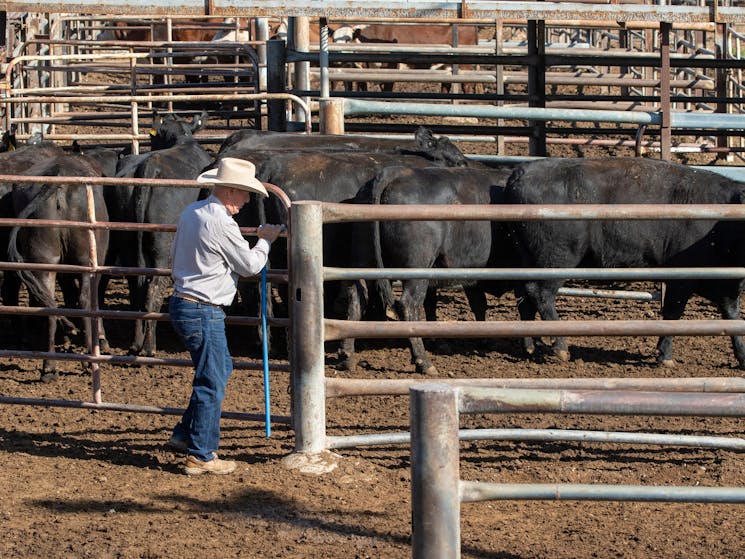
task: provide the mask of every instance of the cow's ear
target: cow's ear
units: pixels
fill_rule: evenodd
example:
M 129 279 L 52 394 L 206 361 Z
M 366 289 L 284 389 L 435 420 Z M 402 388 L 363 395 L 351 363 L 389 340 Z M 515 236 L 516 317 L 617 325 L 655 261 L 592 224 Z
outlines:
M 198 131 L 202 129 L 206 126 L 209 117 L 207 111 L 203 110 L 201 114 L 194 117 L 191 122 L 191 131 L 194 132 Z

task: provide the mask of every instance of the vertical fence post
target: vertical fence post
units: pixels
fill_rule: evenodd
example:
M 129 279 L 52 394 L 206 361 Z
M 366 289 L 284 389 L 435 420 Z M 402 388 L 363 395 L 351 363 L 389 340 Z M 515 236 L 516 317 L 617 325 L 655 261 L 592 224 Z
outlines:
M 441 384 L 426 384 L 410 388 L 411 475 L 412 523 L 412 558 L 417 559 L 460 559 L 460 545 L 459 438 L 458 433 L 459 425 L 458 392 L 451 387 Z
M 344 99 L 336 98 L 323 98 L 319 100 L 319 132 L 322 134 L 345 134 L 344 121 Z
M 661 159 L 670 161 L 671 157 L 672 131 L 671 126 L 671 91 L 670 36 L 672 25 L 666 22 L 660 22 L 660 54 L 661 58 L 660 67 L 660 90 L 661 112 L 660 140 L 661 152 Z
M 284 40 L 274 39 L 266 41 L 267 49 L 267 93 L 286 93 L 286 46 Z M 267 101 L 268 113 L 268 130 L 286 132 L 287 126 L 286 101 L 282 99 L 276 99 Z
M 326 449 L 325 391 L 323 302 L 322 205 L 318 202 L 299 202 L 292 205 L 291 217 L 290 284 L 292 312 L 292 331 L 294 335 L 292 347 L 291 371 L 293 391 L 293 423 L 295 431 L 295 451 L 299 453 L 316 454 Z

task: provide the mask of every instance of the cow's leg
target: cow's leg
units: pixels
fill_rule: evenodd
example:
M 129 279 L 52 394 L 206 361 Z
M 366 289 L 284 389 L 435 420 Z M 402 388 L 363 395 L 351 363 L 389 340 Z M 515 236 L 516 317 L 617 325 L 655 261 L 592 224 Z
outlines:
M 558 321 L 559 317 L 556 308 L 556 295 L 561 285 L 561 282 L 548 281 L 528 283 L 527 290 L 529 295 L 533 300 L 537 310 L 542 320 L 547 321 L 549 320 Z M 569 361 L 570 357 L 566 337 L 562 336 L 556 336 L 553 341 L 552 348 L 554 354 L 562 361 Z
M 518 313 L 520 317 L 521 321 L 534 321 L 537 310 L 532 300 L 521 286 L 515 290 Z M 523 349 L 527 355 L 535 355 L 535 343 L 532 337 L 526 336 L 522 338 Z
M 474 316 L 477 321 L 485 321 L 486 319 L 487 304 L 486 295 L 482 287 L 478 285 L 473 285 L 463 288 Z M 486 342 L 482 347 L 489 347 Z
M 365 287 L 363 283 L 359 281 L 344 281 L 339 291 L 339 295 L 337 299 L 334 303 L 337 309 L 344 307 L 343 317 L 347 320 L 359 321 L 362 317 L 362 313 L 363 301 L 367 300 Z M 355 350 L 355 338 L 347 338 L 341 340 L 337 351 L 338 362 L 337 363 L 337 369 L 342 370 L 354 370 L 358 362 L 358 356 Z
M 62 292 L 65 308 L 83 308 L 81 304 L 81 292 L 82 286 L 76 282 L 76 278 L 69 274 L 58 274 L 57 280 Z M 79 332 L 78 326 L 72 326 L 74 327 L 62 328 L 63 344 L 64 351 L 68 352 L 72 351 L 73 337 L 78 336 Z
M 52 301 L 55 301 L 55 286 L 56 278 L 54 272 L 40 272 L 36 275 L 40 283 L 46 291 Z M 41 381 L 45 383 L 55 381 L 59 375 L 56 366 L 56 361 L 49 359 L 45 359 L 42 364 L 41 377 Z M 56 339 L 57 317 L 50 316 L 47 320 L 48 327 L 47 332 L 47 337 L 46 350 L 52 353 L 56 350 L 55 343 Z M 30 304 L 41 305 L 41 303 L 34 301 L 30 301 Z
M 145 301 L 146 303 L 147 284 L 150 282 L 143 282 L 141 278 L 133 277 L 129 279 L 131 307 L 133 310 L 142 312 L 146 310 Z M 145 333 L 145 321 L 141 319 L 135 319 L 134 338 L 129 350 L 129 354 L 134 355 L 139 355 L 143 348 Z
M 105 298 L 106 292 L 110 278 L 110 276 L 104 274 L 99 277 L 98 290 L 98 305 L 99 309 L 103 309 L 105 306 Z M 105 331 L 103 319 L 99 319 L 99 348 L 102 353 L 110 353 L 111 349 Z
M 726 320 L 740 320 L 740 312 L 739 295 L 732 297 L 725 297 L 719 302 L 719 306 L 722 317 Z M 734 353 L 740 369 L 745 369 L 745 343 L 742 336 L 731 336 L 731 342 Z
M 679 320 L 683 314 L 687 303 L 692 293 L 692 282 L 685 281 L 667 282 L 662 309 L 662 316 L 663 320 Z M 675 366 L 675 362 L 673 358 L 673 336 L 661 336 L 658 341 L 657 348 L 658 352 L 657 361 L 660 365 L 670 368 Z
M 163 303 L 165 291 L 170 282 L 170 278 L 163 276 L 154 276 L 150 282 L 147 289 L 147 296 L 145 304 L 145 308 L 150 312 L 160 312 Z M 157 346 L 156 333 L 157 321 L 153 320 L 148 320 L 145 324 L 143 345 L 142 350 L 144 355 L 150 357 L 155 355 Z
M 398 315 L 405 321 L 420 321 L 422 318 L 422 310 L 428 286 L 428 280 L 409 280 L 404 282 L 403 294 L 396 304 Z M 417 373 L 422 373 L 428 375 L 437 375 L 438 371 L 431 363 L 424 347 L 422 338 L 418 337 L 416 338 L 410 338 L 411 358 L 411 362 L 415 365 Z

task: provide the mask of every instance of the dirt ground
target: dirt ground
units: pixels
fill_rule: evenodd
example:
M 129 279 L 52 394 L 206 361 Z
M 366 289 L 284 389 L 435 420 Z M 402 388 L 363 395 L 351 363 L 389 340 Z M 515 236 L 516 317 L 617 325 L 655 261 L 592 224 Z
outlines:
M 307 558 L 402 558 L 410 556 L 410 458 L 408 446 L 399 445 L 340 450 L 337 469 L 319 476 L 288 469 L 283 459 L 294 451 L 293 433 L 285 424 L 275 423 L 268 439 L 261 422 L 223 420 L 222 456 L 239 462 L 238 472 L 228 476 L 188 477 L 178 471 L 182 458 L 164 448 L 174 416 L 7 405 L 0 407 L 0 517 L 3 529 L 0 551 L 3 558 L 51 557 L 162 558 L 189 556 Z M 502 559 L 665 558 L 742 557 L 745 510 L 741 506 L 665 504 L 495 501 L 462 505 L 462 557 Z M 484 441 L 461 443 L 461 478 L 508 482 L 612 483 L 658 485 L 745 486 L 743 459 L 740 453 L 718 450 L 581 443 Z M 655 340 L 648 338 L 596 338 L 571 338 L 572 361 L 563 364 L 545 355 L 525 360 L 514 340 L 450 340 L 430 343 L 429 348 L 441 374 L 469 378 L 496 377 L 730 377 L 738 375 L 727 338 L 679 338 L 674 345 L 678 368 L 658 369 L 654 360 Z M 742 436 L 741 419 L 509 415 L 465 417 L 462 427 L 568 428 Z M 102 367 L 104 401 L 182 407 L 189 395 L 190 369 L 166 366 Z M 330 399 L 327 411 L 328 435 L 408 431 L 408 402 L 405 397 Z M 48 385 L 38 382 L 39 362 L 6 358 L 0 370 L 0 394 L 33 398 L 90 399 L 90 375 L 78 364 L 64 363 L 61 379 Z M 358 371 L 343 374 L 360 378 L 412 378 L 408 349 L 405 343 L 361 342 L 362 360 Z M 561 314 L 577 318 L 644 318 L 656 315 L 655 304 L 562 298 Z M 263 385 L 259 371 L 237 371 L 230 382 L 225 410 L 263 413 Z M 460 290 L 444 291 L 438 312 L 443 319 L 464 320 L 472 318 Z M 272 373 L 272 412 L 278 415 L 289 414 L 287 374 Z M 252 361 L 259 357 L 244 326 L 230 331 L 235 359 Z M 490 298 L 489 319 L 515 319 L 514 298 Z M 160 331 L 161 356 L 187 358 L 164 323 Z M 108 325 L 116 353 L 124 353 L 130 329 Z M 686 318 L 715 317 L 715 311 L 704 301 L 693 300 Z M 340 376 L 329 352 L 326 376 Z
M 320 476 L 286 467 L 294 448 L 293 431 L 284 423 L 275 423 L 267 439 L 263 423 L 223 420 L 221 456 L 240 462 L 233 475 L 190 477 L 179 472 L 183 458 L 164 447 L 175 416 L 16 405 L 0 405 L 0 557 L 7 559 L 38 557 L 147 559 L 181 557 L 256 558 L 394 559 L 411 557 L 410 456 L 408 446 L 396 445 L 339 450 L 337 469 Z M 740 558 L 745 552 L 745 508 L 735 505 L 494 501 L 461 506 L 462 557 L 483 559 Z M 581 443 L 481 441 L 461 443 L 461 478 L 498 482 L 599 483 L 663 485 L 745 486 L 745 467 L 741 453 L 709 449 Z M 661 377 L 739 377 L 727 338 L 689 337 L 675 341 L 676 369 L 659 369 L 655 362 L 655 338 L 570 338 L 571 362 L 560 362 L 544 354 L 527 360 L 515 340 L 431 340 L 428 347 L 441 375 L 466 378 Z M 561 428 L 742 436 L 742 419 L 599 416 L 516 415 L 466 417 L 461 427 Z M 103 401 L 177 408 L 185 406 L 190 390 L 191 369 L 168 366 L 102 366 Z M 327 410 L 328 435 L 408 431 L 408 398 L 388 396 L 329 400 Z M 40 361 L 4 358 L 0 363 L 0 395 L 30 398 L 91 400 L 91 375 L 77 363 L 62 363 L 62 378 L 51 384 L 39 383 Z M 336 371 L 330 351 L 325 375 L 361 378 L 414 378 L 405 342 L 361 342 L 361 367 L 350 373 Z M 562 298 L 559 311 L 563 316 L 581 319 L 656 318 L 658 304 Z M 257 413 L 264 411 L 261 371 L 236 371 L 229 385 L 224 410 Z M 439 319 L 472 320 L 462 292 L 453 289 L 441 292 Z M 261 357 L 245 326 L 231 330 L 231 345 L 235 359 L 253 361 Z M 288 376 L 274 371 L 271 386 L 273 414 L 289 415 Z M 166 323 L 159 326 L 159 356 L 187 358 Z M 117 321 L 107 324 L 114 353 L 125 354 L 130 340 L 130 326 Z M 489 319 L 517 319 L 514 297 L 490 298 Z M 715 310 L 703 300 L 692 300 L 685 318 L 719 318 Z M 552 148 L 552 155 L 579 156 L 596 154 L 583 148 Z M 11 325 L 0 321 L 7 347 L 13 347 Z M 509 154 L 522 152 L 526 146 L 517 146 Z

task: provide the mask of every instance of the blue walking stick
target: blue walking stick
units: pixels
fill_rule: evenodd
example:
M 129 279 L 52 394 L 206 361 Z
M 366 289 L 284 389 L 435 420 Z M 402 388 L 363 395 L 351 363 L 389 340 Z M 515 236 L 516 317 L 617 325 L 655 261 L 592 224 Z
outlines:
M 268 337 L 267 320 L 266 316 L 267 312 L 267 291 L 266 266 L 262 269 L 261 276 L 261 317 L 262 339 L 262 353 L 264 381 L 265 417 L 265 430 L 267 438 L 271 436 L 270 394 L 269 360 L 268 353 Z

